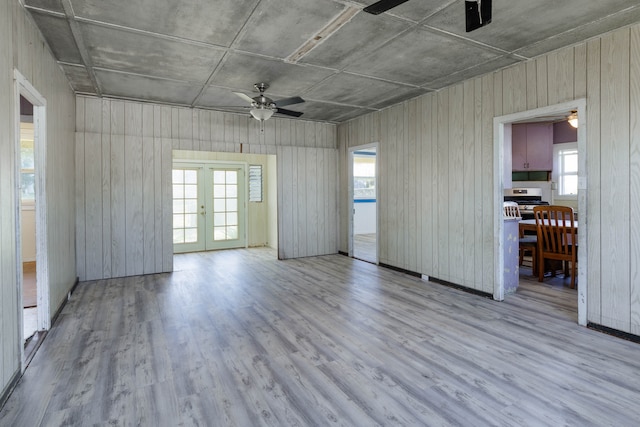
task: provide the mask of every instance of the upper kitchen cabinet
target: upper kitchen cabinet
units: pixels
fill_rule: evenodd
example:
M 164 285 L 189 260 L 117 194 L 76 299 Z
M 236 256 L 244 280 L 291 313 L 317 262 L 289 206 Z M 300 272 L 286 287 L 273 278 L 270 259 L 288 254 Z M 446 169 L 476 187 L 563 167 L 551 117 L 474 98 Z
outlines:
M 551 171 L 553 164 L 553 123 L 529 123 L 527 124 L 514 124 L 512 127 L 512 171 Z

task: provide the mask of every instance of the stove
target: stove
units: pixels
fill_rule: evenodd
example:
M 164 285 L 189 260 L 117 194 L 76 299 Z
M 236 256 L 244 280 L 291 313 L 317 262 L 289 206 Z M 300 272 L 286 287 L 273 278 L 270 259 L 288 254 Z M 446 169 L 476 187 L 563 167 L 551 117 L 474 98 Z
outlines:
M 510 201 L 518 203 L 519 210 L 523 219 L 533 219 L 533 207 L 541 205 L 549 205 L 549 203 L 542 200 L 542 189 L 538 188 L 513 188 L 504 190 L 504 201 Z

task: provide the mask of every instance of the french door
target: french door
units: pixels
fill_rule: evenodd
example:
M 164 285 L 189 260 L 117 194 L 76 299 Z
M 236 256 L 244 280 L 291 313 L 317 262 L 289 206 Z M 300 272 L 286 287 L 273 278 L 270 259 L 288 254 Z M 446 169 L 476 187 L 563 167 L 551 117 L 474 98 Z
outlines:
M 246 218 L 245 214 L 246 202 L 246 186 L 245 165 L 236 163 L 174 163 L 172 174 L 173 196 L 173 235 L 174 253 L 246 247 Z

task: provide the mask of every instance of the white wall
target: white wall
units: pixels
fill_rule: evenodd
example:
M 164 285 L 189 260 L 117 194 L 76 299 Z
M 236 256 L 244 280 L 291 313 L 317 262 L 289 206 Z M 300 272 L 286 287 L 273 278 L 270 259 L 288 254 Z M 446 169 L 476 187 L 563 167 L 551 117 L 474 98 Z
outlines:
M 36 221 L 35 210 L 33 206 L 21 207 L 21 242 L 22 262 L 36 262 Z
M 341 188 L 347 188 L 348 147 L 379 141 L 380 261 L 492 294 L 495 281 L 494 217 L 501 207 L 494 205 L 494 163 L 493 118 L 582 98 L 587 100 L 587 117 L 581 117 L 587 132 L 587 189 L 584 193 L 588 210 L 585 224 L 588 241 L 587 250 L 588 321 L 640 336 L 640 222 L 632 220 L 640 209 L 640 25 L 636 24 L 507 68 L 426 95 L 340 125 L 338 131 Z M 347 250 L 348 198 L 341 192 L 340 205 L 340 250 Z
M 153 104 L 78 96 L 76 127 L 76 186 L 77 228 L 76 237 L 78 273 L 81 280 L 87 280 L 171 271 L 173 267 L 173 249 L 171 229 L 171 176 L 172 150 L 258 154 L 275 154 L 278 158 L 278 221 L 294 224 L 298 230 L 316 230 L 320 224 L 333 237 L 314 247 L 306 241 L 299 243 L 307 235 L 303 232 L 294 239 L 280 237 L 279 247 L 280 257 L 305 256 L 337 252 L 337 190 L 335 178 L 325 185 L 324 180 L 330 180 L 337 161 L 335 126 L 330 124 L 275 118 L 266 122 L 262 133 L 258 122 L 246 115 Z M 283 186 L 290 185 L 290 168 L 300 164 L 307 165 L 296 178 L 301 182 L 323 180 L 322 185 L 295 188 L 293 198 L 281 198 Z M 328 201 L 321 206 L 334 206 L 333 212 L 316 211 L 303 214 L 307 204 L 289 205 L 307 199 L 306 193 L 311 189 L 318 200 Z M 315 209 L 320 203 L 308 207 Z
M 47 219 L 48 233 L 47 237 L 49 262 L 48 277 L 50 288 L 49 319 L 60 306 L 75 281 L 76 273 L 74 238 L 75 228 L 74 203 L 74 170 L 73 141 L 75 100 L 67 81 L 43 41 L 31 19 L 17 0 L 0 1 L 0 130 L 0 254 L 0 380 L 1 398 L 5 395 L 7 388 L 20 372 L 20 349 L 22 345 L 22 333 L 19 329 L 19 317 L 22 313 L 17 291 L 17 278 L 19 257 L 16 251 L 16 238 L 15 197 L 16 188 L 15 175 L 16 116 L 15 103 L 14 68 L 18 70 L 47 101 L 46 165 Z

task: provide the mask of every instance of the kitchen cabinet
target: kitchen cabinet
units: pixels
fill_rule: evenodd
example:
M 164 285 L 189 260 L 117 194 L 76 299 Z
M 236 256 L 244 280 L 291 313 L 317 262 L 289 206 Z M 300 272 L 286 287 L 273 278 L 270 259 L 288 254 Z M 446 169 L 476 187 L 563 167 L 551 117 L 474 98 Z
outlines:
M 527 124 L 514 124 L 512 127 L 512 171 L 551 171 L 553 164 L 553 123 L 529 123 Z

